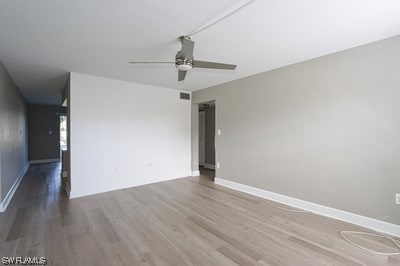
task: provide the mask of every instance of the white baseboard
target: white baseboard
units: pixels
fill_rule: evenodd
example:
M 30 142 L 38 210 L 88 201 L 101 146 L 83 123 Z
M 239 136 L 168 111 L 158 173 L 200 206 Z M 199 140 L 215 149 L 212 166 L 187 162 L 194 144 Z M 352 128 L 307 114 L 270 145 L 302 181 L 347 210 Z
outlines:
M 215 170 L 215 165 L 209 164 L 206 163 L 204 166 L 204 168 Z
M 200 176 L 200 171 L 192 171 L 191 174 L 191 176 Z
M 60 158 L 52 158 L 54 159 L 49 159 L 35 160 L 31 160 L 30 159 L 29 164 L 34 164 L 49 163 L 59 162 L 60 160 Z
M 321 205 L 294 198 L 276 193 L 261 189 L 237 183 L 217 177 L 215 179 L 215 183 L 229 188 L 267 199 L 305 210 L 335 219 L 343 221 L 374 230 L 380 232 L 395 236 L 400 236 L 400 225 L 393 224 L 379 220 L 344 211 Z
M 29 163 L 27 163 L 17 178 L 7 194 L 4 199 L 0 204 L 0 212 L 4 212 L 7 208 L 18 187 L 24 176 L 29 167 Z

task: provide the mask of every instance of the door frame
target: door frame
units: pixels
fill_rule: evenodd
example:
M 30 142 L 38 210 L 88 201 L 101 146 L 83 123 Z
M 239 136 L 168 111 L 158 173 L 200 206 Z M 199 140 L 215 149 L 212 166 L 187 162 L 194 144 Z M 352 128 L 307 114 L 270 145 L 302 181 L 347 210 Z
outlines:
M 199 166 L 205 166 L 206 146 L 206 121 L 205 123 L 206 115 L 205 110 L 199 110 L 199 149 Z M 204 132 L 200 132 L 201 130 Z

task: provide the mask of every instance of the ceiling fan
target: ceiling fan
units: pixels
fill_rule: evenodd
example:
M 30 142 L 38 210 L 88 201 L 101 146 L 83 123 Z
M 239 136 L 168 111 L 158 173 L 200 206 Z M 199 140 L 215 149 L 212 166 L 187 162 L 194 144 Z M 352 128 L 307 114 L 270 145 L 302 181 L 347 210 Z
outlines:
M 188 35 L 179 37 L 182 44 L 182 47 L 180 51 L 178 51 L 175 57 L 175 62 L 148 62 L 130 61 L 129 64 L 146 64 L 159 63 L 174 64 L 178 70 L 178 81 L 182 81 L 184 80 L 188 70 L 195 68 L 221 69 L 224 70 L 235 70 L 237 65 L 204 61 L 196 60 L 193 58 L 194 43 Z

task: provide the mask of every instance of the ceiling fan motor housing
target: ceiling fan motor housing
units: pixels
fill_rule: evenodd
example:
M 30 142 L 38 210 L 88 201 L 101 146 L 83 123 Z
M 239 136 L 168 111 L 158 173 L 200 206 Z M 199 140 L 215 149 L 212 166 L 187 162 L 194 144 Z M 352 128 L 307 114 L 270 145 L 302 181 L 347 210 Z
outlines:
M 186 71 L 193 68 L 193 58 L 187 57 L 180 51 L 177 52 L 175 59 L 175 64 L 178 69 L 184 71 Z

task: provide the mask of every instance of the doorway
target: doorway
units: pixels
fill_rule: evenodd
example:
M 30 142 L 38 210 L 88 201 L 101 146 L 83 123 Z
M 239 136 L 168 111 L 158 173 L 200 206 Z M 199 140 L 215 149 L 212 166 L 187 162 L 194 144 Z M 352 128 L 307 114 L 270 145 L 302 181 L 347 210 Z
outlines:
M 67 116 L 63 115 L 60 115 L 60 150 L 61 152 L 67 150 Z
M 215 101 L 210 102 L 199 104 L 199 167 L 200 175 L 208 177 L 210 180 L 214 181 L 215 175 L 215 121 L 216 111 Z

